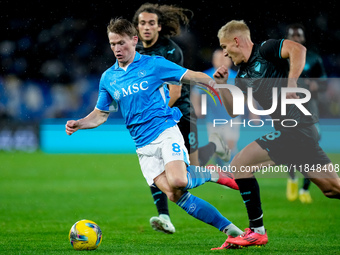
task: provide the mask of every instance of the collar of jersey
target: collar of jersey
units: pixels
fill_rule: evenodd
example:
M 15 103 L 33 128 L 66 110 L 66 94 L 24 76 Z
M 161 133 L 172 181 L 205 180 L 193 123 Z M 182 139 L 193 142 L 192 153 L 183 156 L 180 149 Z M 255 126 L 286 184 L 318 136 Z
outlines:
M 136 51 L 134 59 L 132 63 L 130 63 L 130 65 L 135 62 L 139 61 L 140 60 L 142 55 Z M 117 59 L 116 62 L 114 66 L 115 70 L 119 69 L 120 68 Z

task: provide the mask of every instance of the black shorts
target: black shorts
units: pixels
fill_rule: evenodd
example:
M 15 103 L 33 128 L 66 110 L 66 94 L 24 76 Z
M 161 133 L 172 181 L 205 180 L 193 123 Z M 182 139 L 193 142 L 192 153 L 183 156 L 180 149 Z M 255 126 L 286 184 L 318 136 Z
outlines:
M 331 162 L 331 161 L 319 145 L 318 141 L 319 137 L 318 132 L 314 124 L 310 126 L 297 128 L 288 128 L 267 134 L 257 139 L 256 141 L 263 149 L 267 150 L 271 160 L 275 162 L 276 165 L 303 165 L 307 164 L 313 166 L 319 165 L 323 166 Z
M 194 152 L 198 149 L 198 143 L 197 128 L 197 124 L 195 120 L 190 121 L 185 118 L 182 117 L 178 123 L 177 124 L 183 136 L 185 143 L 185 145 L 189 153 L 190 154 Z

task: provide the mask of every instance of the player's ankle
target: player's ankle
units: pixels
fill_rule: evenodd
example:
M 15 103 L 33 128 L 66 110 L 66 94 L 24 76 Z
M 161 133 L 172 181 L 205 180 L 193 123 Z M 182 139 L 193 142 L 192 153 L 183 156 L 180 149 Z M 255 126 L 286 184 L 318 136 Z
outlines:
M 294 183 L 297 183 L 298 182 L 298 178 L 294 177 L 295 178 L 289 177 L 289 180 Z
M 261 227 L 252 227 L 251 229 L 256 233 L 258 233 L 264 235 L 266 231 L 265 230 L 264 226 L 259 226 Z
M 228 225 L 223 231 L 225 233 L 229 236 L 230 235 L 234 237 L 241 235 L 244 232 L 241 230 L 236 226 L 232 223 Z
M 159 214 L 159 217 L 167 221 L 170 221 L 170 216 L 167 214 Z

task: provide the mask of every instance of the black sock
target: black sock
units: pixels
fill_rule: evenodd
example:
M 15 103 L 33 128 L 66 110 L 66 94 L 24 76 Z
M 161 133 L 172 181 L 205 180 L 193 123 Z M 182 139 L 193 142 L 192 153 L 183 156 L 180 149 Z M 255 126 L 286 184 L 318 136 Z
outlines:
M 306 178 L 304 178 L 304 180 L 303 187 L 301 187 L 305 190 L 308 190 L 311 182 L 310 179 Z
M 202 166 L 206 165 L 215 152 L 216 150 L 216 145 L 214 143 L 210 142 L 208 144 L 202 147 L 198 148 L 198 154 L 200 165 Z
M 151 192 L 154 200 L 154 204 L 155 204 L 157 208 L 158 214 L 164 214 L 169 215 L 168 204 L 168 200 L 166 194 L 161 191 L 155 184 L 152 184 L 150 187 Z
M 259 186 L 257 181 L 256 178 L 247 178 L 245 179 L 236 179 L 236 183 L 238 184 L 239 189 L 247 210 L 249 221 L 249 226 L 250 228 L 254 228 L 263 226 L 263 214 L 261 206 L 260 193 Z

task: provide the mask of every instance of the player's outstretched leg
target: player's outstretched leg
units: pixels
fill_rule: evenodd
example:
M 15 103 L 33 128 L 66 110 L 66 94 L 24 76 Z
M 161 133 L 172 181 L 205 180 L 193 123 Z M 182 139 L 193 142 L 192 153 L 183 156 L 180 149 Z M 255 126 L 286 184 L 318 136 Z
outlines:
M 241 230 L 226 218 L 213 206 L 209 203 L 197 197 L 186 191 L 180 198 L 176 203 L 180 207 L 186 211 L 187 213 L 195 218 L 215 227 L 226 234 L 231 238 L 239 236 L 242 232 Z M 226 244 L 218 248 L 212 248 L 215 249 L 223 249 L 236 248 L 236 246 Z
M 150 187 L 151 192 L 158 212 L 158 216 L 155 216 L 150 219 L 150 224 L 152 228 L 156 231 L 162 232 L 164 233 L 171 234 L 175 233 L 175 228 L 170 219 L 168 207 L 168 199 L 165 193 L 164 193 L 154 184 L 153 183 Z
M 235 236 L 235 237 L 239 235 L 243 232 L 233 224 L 226 218 L 213 206 L 207 202 L 191 194 L 184 189 L 188 187 L 189 180 L 187 178 L 188 174 L 184 161 L 173 161 L 166 164 L 165 171 L 154 179 L 155 183 L 163 192 L 167 194 L 169 200 L 175 203 L 193 217 L 215 227 L 228 235 Z M 206 176 L 203 178 L 195 178 L 190 181 L 196 179 L 200 180 L 200 184 L 205 183 L 200 179 L 210 179 L 211 177 Z
M 215 182 L 222 185 L 238 190 L 238 187 L 235 181 L 233 174 L 229 172 L 224 172 L 220 170 L 216 170 L 216 167 L 211 165 L 211 166 L 202 167 L 194 166 L 187 166 L 187 174 L 188 184 L 185 188 L 185 190 L 191 189 L 199 186 L 207 182 Z M 150 224 L 154 230 L 166 233 L 175 233 L 175 228 L 171 222 L 168 209 L 167 198 L 165 194 L 154 184 L 150 186 L 154 201 L 158 211 L 159 216 L 155 216 L 150 219 Z

